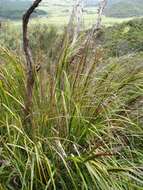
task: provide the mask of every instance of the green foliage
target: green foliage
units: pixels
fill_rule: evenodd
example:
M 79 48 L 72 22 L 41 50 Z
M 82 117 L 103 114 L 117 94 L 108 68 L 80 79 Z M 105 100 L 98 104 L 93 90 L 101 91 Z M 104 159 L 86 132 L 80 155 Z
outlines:
M 62 34 L 59 34 L 59 29 L 55 26 L 51 26 L 49 27 L 45 24 L 41 24 L 37 22 L 37 24 L 31 25 L 29 30 L 30 40 L 30 45 L 35 57 L 37 57 L 39 52 L 43 52 L 45 55 L 46 56 L 52 56 L 54 53 L 55 49 L 57 49 L 61 42 Z M 11 22 L 5 21 L 7 22 L 2 22 L 1 30 L 0 35 L 0 45 L 3 47 L 8 48 L 14 51 L 16 51 L 18 52 L 23 50 L 22 41 L 22 33 L 20 28 L 18 27 L 20 26 L 14 26 Z
M 3 21 L 2 23 L 1 21 L 0 36 L 0 45 L 4 47 L 8 48 L 12 50 L 16 50 L 17 48 L 17 50 L 21 49 L 22 43 L 22 33 L 20 28 L 14 27 L 12 23 L 8 21 Z
M 54 49 L 59 42 L 59 40 L 60 34 L 59 36 L 58 29 L 54 26 L 48 27 L 47 25 L 41 24 L 40 23 L 32 26 L 31 25 L 30 32 L 30 40 L 31 48 L 33 51 L 33 53 L 37 52 L 38 50 L 42 51 L 46 54 L 50 53 L 53 46 Z
M 101 42 L 103 46 L 108 52 L 108 56 L 121 56 L 129 53 L 133 53 L 141 51 L 143 51 L 143 29 L 142 31 L 143 25 L 143 19 L 136 19 L 129 21 L 122 24 L 113 26 L 114 27 L 105 28 L 105 29 L 102 33 L 101 37 Z
M 32 125 L 25 121 L 26 81 L 25 62 L 23 56 L 21 39 L 21 31 L 17 31 L 17 28 L 13 28 L 10 24 L 6 24 L 1 30 L 0 36 L 1 40 L 0 53 L 0 142 L 0 189 L 9 190 L 65 190 L 69 189 L 82 190 L 143 190 L 143 167 L 142 169 L 143 155 L 142 147 L 143 141 L 143 118 L 142 120 L 143 112 L 142 104 L 143 94 L 143 52 L 139 49 L 142 37 L 142 20 L 129 22 L 115 27 L 108 28 L 96 37 L 96 42 L 102 44 L 103 50 L 109 50 L 107 60 L 102 59 L 102 53 L 100 48 L 97 48 L 97 43 L 93 43 L 81 47 L 85 33 L 78 39 L 76 43 L 71 45 L 71 36 L 59 34 L 55 27 L 49 28 L 44 25 L 31 25 L 30 30 L 30 41 L 35 63 L 40 65 L 38 72 L 35 71 L 35 81 L 32 111 Z M 131 41 L 128 51 L 122 48 L 123 54 L 117 54 L 117 47 L 121 39 Z M 116 58 L 109 58 L 109 55 L 119 55 L 130 53 L 131 47 L 134 47 L 134 54 Z M 10 51 L 5 47 L 8 47 L 15 51 Z
M 33 107 L 33 121 L 35 128 L 27 132 L 27 126 L 24 121 L 25 83 L 25 73 L 23 67 L 23 59 L 4 48 L 0 48 L 0 58 L 1 62 L 0 69 L 0 98 L 1 102 L 0 111 L 0 139 L 1 143 L 0 168 L 0 183 L 3 189 L 32 190 L 61 189 L 65 190 L 69 189 L 104 190 L 109 190 L 113 189 L 120 190 L 141 190 L 143 187 L 142 165 L 143 159 L 142 145 L 143 141 L 142 136 L 143 132 L 142 125 L 142 108 L 141 104 L 143 89 L 143 70 L 142 61 L 143 55 L 139 54 L 129 59 L 110 59 L 103 63 L 97 59 L 98 55 L 90 62 L 87 58 L 87 51 L 82 53 L 80 59 L 75 57 L 73 62 L 71 58 L 77 47 L 71 47 L 65 38 L 65 43 L 61 50 L 61 55 L 54 68 L 50 64 L 50 72 L 43 70 L 36 74 L 36 82 L 34 90 Z M 45 60 L 44 64 L 49 64 L 49 60 Z M 135 63 L 138 59 L 138 64 Z
M 109 27 L 103 28 L 98 37 L 98 42 L 107 53 L 107 57 L 110 56 L 120 56 L 125 55 L 131 53 L 143 51 L 143 33 L 142 29 L 143 25 L 143 19 L 134 19 L 127 22 Z M 35 23 L 37 24 L 31 24 L 29 31 L 30 31 L 30 43 L 34 54 L 38 54 L 39 51 L 43 51 L 44 54 L 55 57 L 55 51 L 57 52 L 60 47 L 63 38 L 61 30 L 57 27 L 53 26 L 48 27 L 46 24 L 42 24 L 39 22 Z M 22 50 L 22 34 L 20 29 L 19 26 L 15 26 L 10 22 L 3 22 L 0 34 L 0 45 L 7 48 L 17 51 Z

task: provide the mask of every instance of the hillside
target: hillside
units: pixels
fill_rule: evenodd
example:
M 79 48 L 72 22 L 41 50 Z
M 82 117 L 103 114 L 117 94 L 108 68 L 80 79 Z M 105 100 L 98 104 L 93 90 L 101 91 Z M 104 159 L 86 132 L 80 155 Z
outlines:
M 143 19 L 134 19 L 127 22 L 103 29 L 102 33 L 100 37 L 101 41 L 101 43 L 103 46 L 108 52 L 108 56 L 120 56 L 130 54 L 137 52 L 143 51 Z
M 129 21 L 118 24 L 108 27 L 103 27 L 100 34 L 98 42 L 99 42 L 107 53 L 108 55 L 113 57 L 116 56 L 120 56 L 130 54 L 134 52 L 138 52 L 143 51 L 143 29 L 142 31 L 143 25 L 143 19 L 134 19 Z M 12 26 L 12 24 L 4 24 L 3 28 L 1 29 L 0 38 L 0 45 L 4 46 L 4 45 L 8 48 L 15 50 L 16 46 L 20 47 L 21 42 L 21 38 L 20 37 L 21 33 L 19 29 L 19 26 L 15 27 Z M 46 29 L 42 32 L 46 35 L 43 34 L 41 38 L 40 37 L 41 41 L 43 39 L 42 43 L 44 44 L 45 42 L 47 32 L 46 28 L 48 28 L 48 24 L 42 24 L 37 27 L 37 25 L 35 22 L 35 29 L 38 28 L 36 31 L 38 36 L 39 32 L 39 27 L 41 31 L 43 25 Z M 36 39 L 32 41 L 32 44 L 35 44 L 35 47 L 39 42 L 40 41 Z M 55 31 L 55 30 L 59 30 L 54 25 L 52 31 L 54 35 Z M 30 36 L 34 35 L 34 31 L 32 31 Z M 3 34 L 5 34 L 6 32 L 7 36 Z M 17 35 L 18 37 L 20 39 L 17 39 Z M 34 38 L 34 37 L 35 36 L 31 37 Z M 44 45 L 47 46 L 47 44 Z
M 122 0 L 118 0 L 112 1 L 114 0 L 109 0 L 108 5 L 105 11 L 105 15 L 109 17 L 114 17 L 121 18 L 132 17 L 143 16 L 143 5 L 142 0 L 125 0 L 127 1 Z
M 0 0 L 0 18 L 9 19 L 21 19 L 24 12 L 30 5 L 31 3 L 31 1 L 27 0 L 23 0 L 19 1 L 15 0 Z M 33 17 L 35 17 L 39 15 L 43 15 L 48 14 L 45 11 L 41 10 L 37 10 L 36 13 L 33 14 Z
M 143 14 L 143 6 L 140 0 L 135 1 L 129 0 L 123 1 L 125 0 L 108 0 L 108 5 L 105 11 L 105 16 L 109 21 L 111 16 L 111 21 L 115 18 L 127 18 L 137 16 L 142 16 Z M 73 3 L 73 1 L 67 0 L 55 0 L 51 1 L 47 0 L 43 0 L 37 11 L 32 15 L 35 17 L 40 16 L 44 16 L 47 20 L 47 16 L 48 14 L 48 18 L 53 18 L 51 22 L 55 23 L 55 19 L 58 19 L 60 15 L 61 16 L 60 21 L 62 20 L 62 22 L 66 23 L 69 13 L 71 10 Z M 23 13 L 29 6 L 31 4 L 31 0 L 0 0 L 0 18 L 9 19 L 21 19 Z M 97 14 L 97 6 L 99 1 L 97 0 L 85 0 L 85 17 L 86 17 L 88 21 L 89 19 L 93 21 Z
M 106 16 L 111 17 L 121 18 L 134 17 L 143 16 L 143 1 L 141 0 L 108 0 L 108 3 L 105 13 Z M 97 0 L 86 0 L 86 4 L 89 6 L 97 6 L 99 1 Z

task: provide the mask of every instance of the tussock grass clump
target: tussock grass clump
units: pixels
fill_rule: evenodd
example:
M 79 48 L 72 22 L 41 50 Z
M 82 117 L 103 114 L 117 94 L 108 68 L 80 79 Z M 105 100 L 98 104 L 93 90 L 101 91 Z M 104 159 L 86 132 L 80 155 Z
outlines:
M 57 64 L 51 66 L 46 71 L 42 69 L 37 74 L 35 70 L 36 81 L 34 89 L 34 93 L 32 113 L 32 119 L 34 128 L 30 127 L 24 120 L 25 84 L 25 77 L 23 63 L 23 59 L 18 57 L 6 49 L 0 48 L 0 58 L 3 62 L 0 66 L 0 98 L 1 102 L 0 111 L 0 140 L 1 144 L 0 151 L 0 188 L 6 190 L 6 189 L 39 190 L 59 189 L 114 190 L 141 190 L 143 187 L 142 161 L 143 163 L 142 142 L 142 136 L 143 132 L 142 125 L 142 114 L 143 76 L 142 53 L 130 58 L 111 59 L 103 63 L 94 57 L 98 57 L 95 52 L 92 60 L 89 60 L 86 47 L 82 52 L 77 59 L 71 58 L 75 48 L 66 44 L 59 59 Z

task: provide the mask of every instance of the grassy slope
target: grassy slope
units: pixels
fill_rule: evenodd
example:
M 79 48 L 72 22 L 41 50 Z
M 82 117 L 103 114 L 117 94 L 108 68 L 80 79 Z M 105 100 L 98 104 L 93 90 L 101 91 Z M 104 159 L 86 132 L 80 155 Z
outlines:
M 110 27 L 104 30 L 101 36 L 101 40 L 104 47 L 108 52 L 110 56 L 121 56 L 127 54 L 135 53 L 136 52 L 143 51 L 143 29 L 142 31 L 143 25 L 143 20 L 142 18 L 140 19 L 135 19 L 121 24 Z
M 63 49 L 61 59 L 56 59 L 62 46 L 57 46 L 58 39 L 52 30 L 48 33 L 45 27 L 41 25 L 33 30 L 32 35 L 33 48 L 36 56 L 35 60 L 46 68 L 46 73 L 42 71 L 36 75 L 36 82 L 34 90 L 33 107 L 33 122 L 36 128 L 34 129 L 28 127 L 29 125 L 25 124 L 23 112 L 25 99 L 25 73 L 23 67 L 24 62 L 22 53 L 18 51 L 18 56 L 4 48 L 0 48 L 0 59 L 2 63 L 0 66 L 0 96 L 1 100 L 0 113 L 0 140 L 1 144 L 0 167 L 0 188 L 3 190 L 15 189 L 20 190 L 43 190 L 50 189 L 57 190 L 61 189 L 65 190 L 70 189 L 77 190 L 81 189 L 90 190 L 94 188 L 98 190 L 143 190 L 143 176 L 142 171 L 143 153 L 142 149 L 143 139 L 142 119 L 143 71 L 143 52 L 118 58 L 109 58 L 103 62 L 101 52 L 93 49 L 91 61 L 86 50 L 75 58 L 74 62 L 72 62 L 75 51 L 78 51 L 79 43 L 72 47 L 68 46 L 68 42 Z M 116 29 L 112 28 L 112 35 L 118 33 L 119 28 Z M 122 35 L 129 35 L 127 28 Z M 131 34 L 136 38 L 136 32 Z M 50 51 L 49 57 L 47 57 L 47 51 Z M 57 64 L 55 70 L 53 62 Z M 51 49 L 54 53 L 51 56 Z M 138 31 L 138 28 L 132 27 Z M 13 39 L 9 41 L 12 43 Z
M 107 51 L 108 56 L 121 56 L 130 53 L 142 51 L 143 43 L 143 34 L 142 30 L 143 24 L 143 19 L 141 18 L 142 19 L 129 20 L 131 21 L 124 22 L 120 24 L 116 24 L 116 25 L 105 28 L 102 29 L 99 40 L 101 44 L 105 51 Z M 17 26 L 13 25 L 13 23 L 9 22 L 4 25 L 1 33 L 0 34 L 0 44 L 10 48 L 14 49 L 18 46 L 20 49 L 21 45 L 21 31 L 19 26 L 19 22 Z M 56 27 L 54 27 L 55 29 L 61 32 L 62 30 L 62 26 L 60 22 L 61 17 L 56 17 L 56 19 L 51 17 L 48 21 L 46 20 L 48 19 L 42 19 L 43 22 L 41 22 L 41 19 L 33 19 L 31 22 L 31 28 L 38 28 L 42 30 L 43 24 L 45 29 L 44 33 L 45 32 L 47 35 L 47 29 L 49 26 L 49 24 L 57 26 Z M 60 20 L 59 21 L 59 25 L 55 23 L 57 23 L 57 19 Z M 87 21 L 91 23 L 91 18 Z M 105 24 L 109 25 L 109 21 Z M 59 30 L 59 27 L 61 27 L 61 30 Z M 47 21 L 49 23 L 47 26 Z M 66 24 L 66 20 L 65 18 L 65 22 Z M 39 33 L 38 30 L 37 33 Z
M 67 71 L 62 62 L 62 72 L 60 78 L 54 79 L 51 75 L 47 73 L 46 82 L 52 79 L 52 83 L 47 83 L 46 97 L 41 96 L 40 78 L 37 75 L 37 81 L 35 87 L 34 94 L 33 121 L 36 127 L 36 131 L 29 130 L 26 134 L 26 127 L 23 122 L 23 111 L 25 95 L 25 77 L 19 59 L 15 55 L 4 49 L 0 49 L 0 57 L 7 66 L 1 65 L 0 70 L 1 78 L 0 89 L 1 103 L 2 101 L 0 120 L 1 142 L 2 146 L 0 178 L 1 188 L 5 190 L 10 189 L 37 189 L 42 190 L 48 188 L 58 190 L 62 188 L 64 190 L 69 189 L 82 189 L 93 190 L 93 187 L 99 190 L 110 190 L 112 189 L 121 190 L 125 189 L 130 190 L 141 190 L 143 186 L 142 181 L 143 177 L 141 168 L 143 159 L 142 144 L 142 125 L 140 119 L 142 116 L 142 109 L 140 100 L 142 96 L 143 85 L 142 80 L 143 75 L 142 70 L 142 64 L 143 54 L 138 54 L 131 58 L 117 59 L 108 60 L 106 64 L 94 70 L 92 65 L 92 72 L 87 71 L 91 75 L 83 75 L 74 73 L 72 68 L 71 72 Z M 53 93 L 48 89 L 54 89 L 53 85 L 60 84 L 64 77 L 64 82 L 61 89 L 58 85 Z

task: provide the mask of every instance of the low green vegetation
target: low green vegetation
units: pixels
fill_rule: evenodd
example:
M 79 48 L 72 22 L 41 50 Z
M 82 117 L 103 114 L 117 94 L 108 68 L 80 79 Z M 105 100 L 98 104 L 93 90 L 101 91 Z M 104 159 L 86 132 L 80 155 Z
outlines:
M 80 36 L 74 44 L 72 43 L 72 36 L 66 30 L 61 32 L 55 27 L 50 27 L 42 23 L 37 25 L 31 24 L 29 30 L 30 44 L 35 65 L 34 70 L 35 82 L 33 94 L 32 109 L 31 114 L 25 117 L 26 87 L 26 82 L 27 76 L 25 70 L 25 60 L 22 45 L 22 33 L 18 27 L 8 22 L 4 22 L 0 29 L 0 129 L 0 190 L 95 190 L 143 190 L 143 105 L 143 73 L 142 24 L 142 19 L 136 20 L 100 30 L 93 36 L 89 43 L 83 43 L 88 34 L 89 30 L 81 32 Z M 126 40 L 125 44 L 119 45 L 125 41 Z
M 142 18 L 140 19 L 136 19 L 128 21 L 118 25 L 114 25 L 113 27 L 109 27 L 102 30 L 102 34 L 100 35 L 101 43 L 107 52 L 108 56 L 120 56 L 134 53 L 138 52 L 143 51 L 143 29 L 142 31 L 143 25 L 143 20 Z
M 138 52 L 143 51 L 143 33 L 142 29 L 143 25 L 143 20 L 142 18 L 138 19 L 132 19 L 128 21 L 108 27 L 103 27 L 100 32 L 100 34 L 98 37 L 98 45 L 101 45 L 104 50 L 106 53 L 107 57 L 110 56 L 120 56 L 134 53 Z M 21 28 L 17 25 L 14 24 L 10 22 L 4 22 L 2 25 L 1 29 L 0 38 L 0 42 L 1 46 L 5 46 L 7 48 L 11 48 L 12 50 L 21 49 L 22 49 L 22 37 Z M 57 36 L 62 33 L 64 27 L 60 26 L 57 27 L 53 25 L 48 26 L 46 21 L 41 23 L 39 19 L 36 25 L 36 22 L 32 20 L 31 26 L 30 29 L 31 40 L 31 44 L 35 44 L 35 46 L 38 50 L 39 45 L 39 41 L 44 44 L 44 49 L 48 48 L 47 44 L 47 40 L 49 43 L 49 39 L 47 39 L 48 34 L 51 29 L 52 29 L 54 33 L 52 34 Z
M 142 70 L 142 61 L 143 55 L 139 54 L 129 59 L 113 59 L 107 63 L 102 63 L 97 60 L 90 65 L 88 63 L 88 68 L 84 67 L 85 62 L 76 62 L 76 65 L 70 65 L 67 56 L 61 59 L 58 65 L 57 73 L 48 72 L 52 69 L 53 65 L 49 68 L 49 62 L 47 62 L 47 72 L 43 79 L 46 84 L 43 90 L 42 78 L 43 74 L 38 73 L 35 85 L 33 107 L 33 120 L 35 128 L 27 131 L 27 125 L 25 126 L 23 119 L 23 113 L 25 97 L 25 76 L 21 59 L 6 49 L 0 48 L 0 57 L 3 62 L 0 69 L 1 81 L 0 87 L 1 103 L 0 127 L 1 135 L 1 159 L 0 181 L 2 189 L 42 189 L 93 189 L 93 188 L 105 190 L 116 189 L 124 189 L 139 190 L 143 188 L 142 179 L 142 163 L 143 159 L 142 152 L 142 102 L 141 104 L 143 86 L 142 79 L 143 75 Z M 100 63 L 100 67 L 96 66 Z

